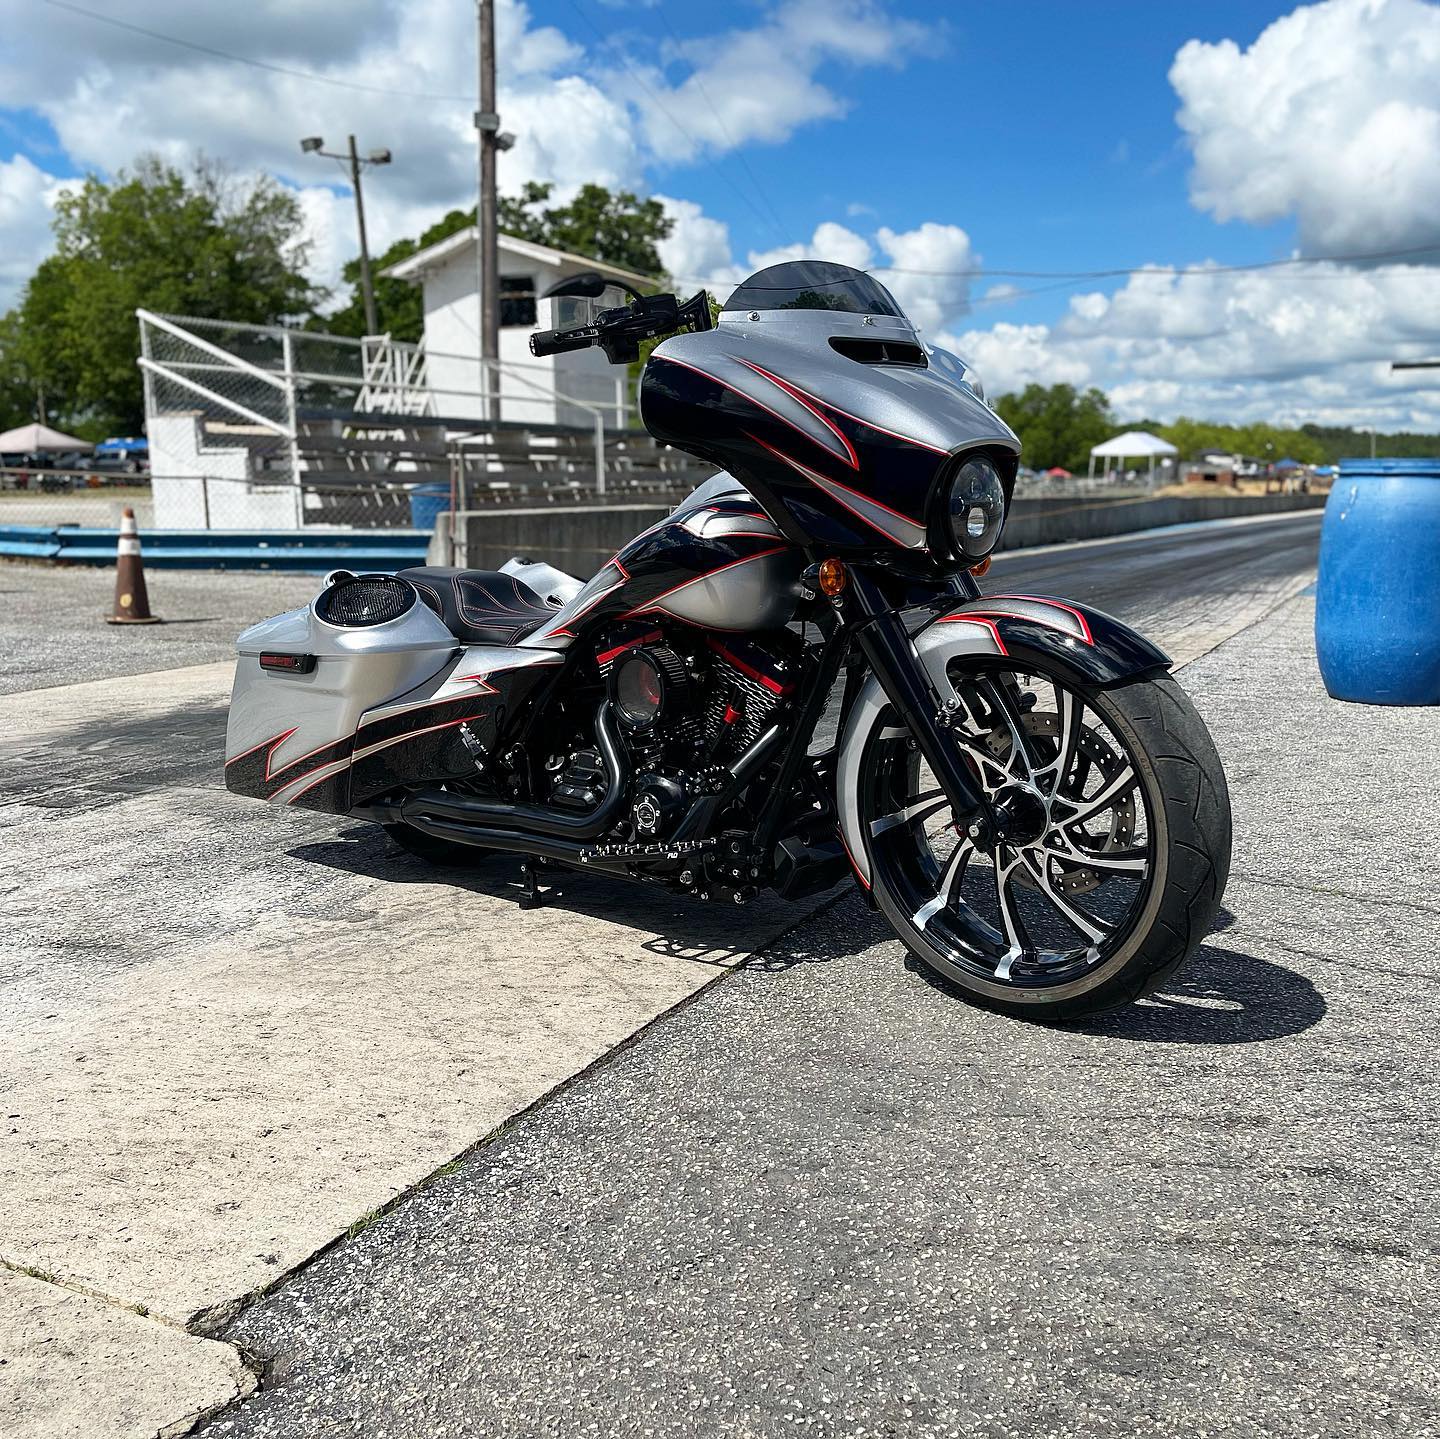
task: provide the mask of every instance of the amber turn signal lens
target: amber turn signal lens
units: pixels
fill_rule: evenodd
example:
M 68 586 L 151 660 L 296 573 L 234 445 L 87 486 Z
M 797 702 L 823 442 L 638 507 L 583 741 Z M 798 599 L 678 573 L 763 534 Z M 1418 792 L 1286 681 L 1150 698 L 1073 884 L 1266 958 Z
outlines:
M 819 587 L 822 593 L 831 598 L 838 596 L 844 589 L 848 580 L 848 574 L 842 562 L 833 558 L 824 560 L 819 566 L 817 578 Z
M 983 577 L 988 571 L 991 566 L 991 557 L 988 556 L 979 562 L 969 567 L 969 573 L 978 578 Z

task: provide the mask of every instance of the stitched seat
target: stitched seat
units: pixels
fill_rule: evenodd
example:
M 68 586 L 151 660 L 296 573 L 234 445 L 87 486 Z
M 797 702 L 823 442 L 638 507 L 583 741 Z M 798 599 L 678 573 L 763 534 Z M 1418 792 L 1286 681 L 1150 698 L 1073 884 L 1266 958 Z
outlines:
M 557 612 L 523 581 L 505 573 L 458 568 L 422 566 L 399 570 L 396 576 L 412 584 L 424 602 L 436 613 L 459 640 L 472 644 L 513 645 Z

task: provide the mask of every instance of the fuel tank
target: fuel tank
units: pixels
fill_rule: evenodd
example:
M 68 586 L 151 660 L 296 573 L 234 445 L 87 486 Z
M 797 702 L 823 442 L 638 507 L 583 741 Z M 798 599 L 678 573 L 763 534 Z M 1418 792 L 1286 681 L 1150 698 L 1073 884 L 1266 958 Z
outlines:
M 712 631 L 747 632 L 783 628 L 794 615 L 805 558 L 750 496 L 735 492 L 708 497 L 702 492 L 692 496 L 671 514 L 632 540 L 598 571 L 554 617 L 521 641 L 525 647 L 566 648 L 588 627 L 633 618 L 679 621 Z
M 1019 440 L 965 379 L 963 364 L 919 343 L 918 335 L 904 318 L 778 309 L 723 315 L 717 329 L 671 337 L 655 349 L 641 377 L 640 404 L 645 427 L 657 438 L 719 465 L 745 483 L 792 542 L 843 554 L 889 549 L 928 552 L 935 499 L 955 457 L 983 451 L 995 462 L 1007 486 L 1014 483 Z

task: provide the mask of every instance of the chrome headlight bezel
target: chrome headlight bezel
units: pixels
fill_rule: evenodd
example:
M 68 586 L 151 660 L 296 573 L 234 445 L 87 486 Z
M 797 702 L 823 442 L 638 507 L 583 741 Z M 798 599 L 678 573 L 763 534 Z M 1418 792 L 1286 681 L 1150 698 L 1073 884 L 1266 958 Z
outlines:
M 958 457 L 939 488 L 934 526 L 937 538 L 950 558 L 966 565 L 976 564 L 988 557 L 998 545 L 1008 512 L 1010 491 L 1000 467 L 992 457 L 983 453 Z

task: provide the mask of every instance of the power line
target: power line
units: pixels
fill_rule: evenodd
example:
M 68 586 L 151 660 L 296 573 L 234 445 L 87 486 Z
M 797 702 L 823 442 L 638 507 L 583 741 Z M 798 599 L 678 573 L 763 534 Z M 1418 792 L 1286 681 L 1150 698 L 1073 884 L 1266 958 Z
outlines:
M 473 106 L 475 97 L 454 94 L 405 90 L 344 80 L 314 72 L 272 63 L 170 35 L 88 9 L 69 0 L 42 0 L 43 4 L 79 15 L 94 21 L 194 52 L 276 74 L 343 89 L 378 95 L 450 102 Z
M 1014 290 L 1002 295 L 978 297 L 974 305 L 1010 303 L 1095 280 L 1152 275 L 1164 278 L 1203 278 L 1286 267 L 1353 264 L 1440 253 L 1440 244 L 1398 250 L 1308 257 L 1289 257 L 1285 259 L 1224 266 L 1158 267 L 1154 264 L 1089 271 L 1029 271 L 985 268 L 937 270 L 881 265 L 863 267 L 864 272 L 975 280 L 1006 278 L 1050 279 L 1053 283 Z M 740 282 L 730 277 L 671 276 L 690 284 L 735 288 Z M 1306 274 L 1299 278 L 1341 279 L 1343 271 Z
M 1073 280 L 1120 278 L 1149 273 L 1164 275 L 1179 273 L 1185 276 L 1238 273 L 1287 267 L 1345 263 L 1350 264 L 1440 253 L 1440 241 L 1428 245 L 1384 251 L 1316 256 L 1295 256 L 1272 260 L 1226 265 L 1186 267 L 1183 271 L 1168 270 L 1151 265 L 1092 270 L 1050 271 L 984 268 L 949 270 L 920 269 L 890 265 L 867 266 L 868 271 L 946 278 L 1015 278 Z
M 730 130 L 703 81 L 698 65 L 692 72 L 690 77 L 710 110 L 733 156 L 748 176 L 751 185 L 771 218 L 772 228 L 784 242 L 784 225 L 775 206 L 760 182 L 743 151 L 736 143 Z M 657 14 L 677 46 L 683 45 L 662 7 Z
M 632 64 L 622 48 L 616 48 L 616 52 L 622 66 L 640 88 L 649 98 L 655 107 L 695 149 L 696 153 L 705 159 L 705 163 L 743 200 L 747 203 L 763 223 L 770 224 L 775 223 L 764 214 L 751 196 L 734 183 L 733 179 L 724 172 L 713 159 L 705 158 L 705 148 L 664 104 Z M 612 43 L 612 37 L 607 36 L 580 7 L 576 0 L 568 0 L 569 6 L 605 47 Z
M 1204 277 L 1327 264 L 1352 264 L 1401 259 L 1440 253 L 1440 243 L 1381 251 L 1315 256 L 1295 256 L 1258 262 L 1168 270 L 1151 265 L 1074 271 L 971 268 L 947 270 L 885 265 L 867 266 L 869 272 L 934 278 L 981 279 L 1037 279 L 1063 282 L 996 298 L 988 303 L 1001 303 L 1025 298 L 1073 283 L 1154 274 Z M 272 63 L 171 35 L 91 10 L 70 0 L 40 0 L 43 4 L 125 31 L 200 54 L 276 74 L 361 93 L 473 105 L 474 97 L 442 92 L 414 91 L 366 84 Z M 778 216 L 738 147 L 735 156 L 745 167 L 769 215 L 711 159 L 707 163 L 764 222 L 780 231 Z M 620 49 L 620 63 L 660 111 L 702 156 L 705 148 L 662 102 Z M 569 6 L 605 46 L 613 42 L 573 0 Z M 677 277 L 699 285 L 722 287 L 735 284 L 728 278 Z M 729 130 L 699 79 L 696 85 L 729 140 Z

